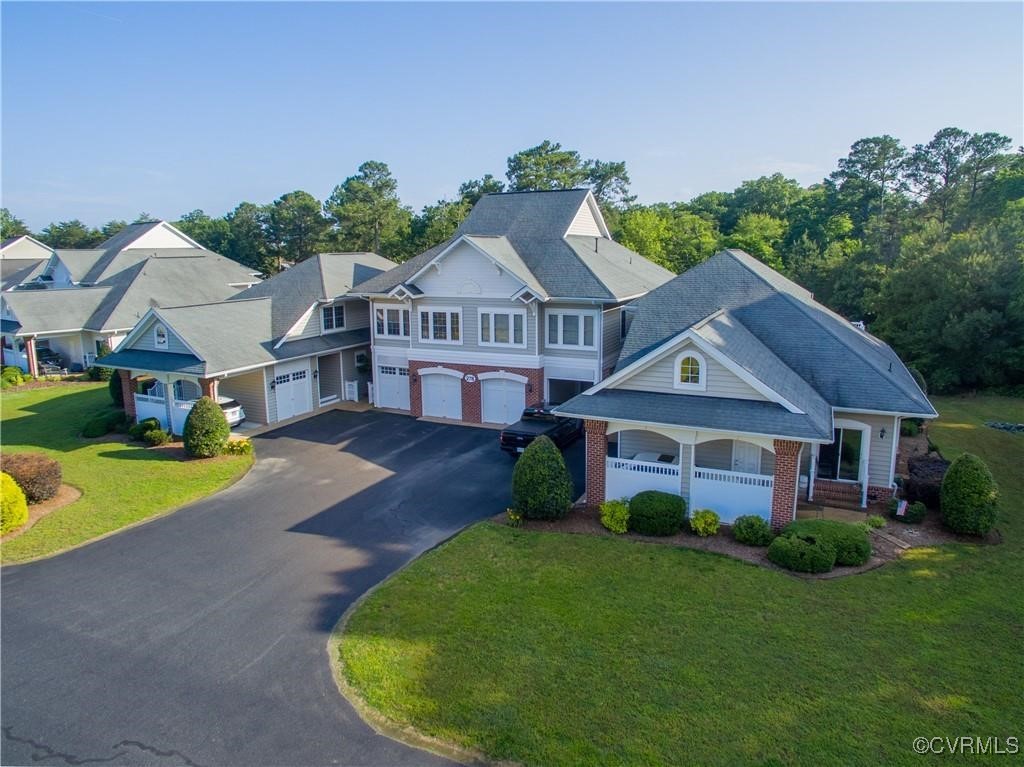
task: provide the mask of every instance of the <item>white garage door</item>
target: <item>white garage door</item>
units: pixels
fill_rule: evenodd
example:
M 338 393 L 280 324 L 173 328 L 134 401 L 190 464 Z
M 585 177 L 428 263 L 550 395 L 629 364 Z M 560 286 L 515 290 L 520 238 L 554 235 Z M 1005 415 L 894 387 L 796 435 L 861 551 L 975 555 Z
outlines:
M 312 411 L 312 388 L 310 376 L 308 358 L 298 361 L 276 365 L 274 369 L 274 391 L 277 407 L 277 419 L 282 420 Z
M 462 420 L 461 379 L 454 376 L 435 374 L 420 375 L 422 384 L 423 416 L 441 417 L 456 420 Z
M 518 421 L 525 407 L 526 393 L 526 387 L 525 383 L 507 379 L 486 379 L 481 381 L 482 411 L 482 419 L 485 423 L 508 424 Z
M 402 410 L 410 410 L 409 372 L 408 367 L 399 366 L 381 365 L 378 369 L 378 375 L 375 384 L 375 403 L 378 407 L 391 408 Z

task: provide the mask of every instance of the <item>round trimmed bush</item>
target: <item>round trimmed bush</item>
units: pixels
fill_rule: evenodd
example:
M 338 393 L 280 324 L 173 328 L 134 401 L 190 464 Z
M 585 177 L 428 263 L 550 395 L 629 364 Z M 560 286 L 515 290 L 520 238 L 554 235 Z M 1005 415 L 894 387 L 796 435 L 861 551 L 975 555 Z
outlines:
M 151 446 L 160 446 L 169 443 L 171 439 L 170 435 L 162 429 L 158 428 L 147 431 L 142 438 Z
M 111 431 L 108 417 L 105 413 L 94 417 L 85 423 L 82 430 L 82 436 L 88 438 L 95 438 L 103 436 Z
M 819 573 L 831 571 L 836 563 L 836 552 L 834 547 L 825 541 L 811 537 L 803 538 L 792 535 L 781 535 L 772 541 L 767 550 L 768 559 L 780 567 L 796 572 Z
M 160 421 L 153 417 L 149 417 L 130 427 L 128 431 L 129 435 L 135 440 L 139 441 L 143 441 L 146 433 L 153 430 L 162 428 Z
M 702 509 L 694 512 L 690 520 L 690 526 L 692 531 L 701 537 L 708 537 L 717 534 L 719 529 L 720 521 L 719 515 L 711 509 Z
M 111 376 L 108 383 L 109 393 L 116 408 L 124 408 L 124 393 L 122 385 L 122 380 L 119 371 L 115 371 L 116 374 Z
M 751 546 L 768 546 L 774 538 L 770 525 L 764 518 L 756 515 L 744 515 L 737 518 L 732 525 L 733 536 L 739 542 Z
M 567 513 L 572 503 L 573 484 L 562 454 L 550 438 L 542 435 L 529 444 L 516 463 L 512 478 L 512 506 L 528 519 L 562 519 Z
M 600 520 L 603 526 L 610 531 L 617 534 L 622 534 L 626 532 L 628 528 L 629 512 L 628 502 L 624 499 L 606 501 L 600 505 Z
M 783 529 L 782 534 L 808 539 L 812 538 L 825 542 L 835 550 L 835 565 L 856 566 L 866 563 L 870 558 L 872 549 L 866 531 L 856 525 L 833 520 L 817 519 L 809 519 L 792 522 Z
M 871 514 L 865 520 L 869 528 L 874 529 L 879 529 L 885 527 L 886 523 L 883 516 L 876 514 Z
M 24 493 L 11 476 L 3 471 L 0 475 L 0 534 L 6 534 L 24 525 L 28 520 L 28 510 L 26 498 Z
M 223 412 L 219 405 L 206 395 L 195 402 L 185 421 L 183 437 L 185 451 L 192 456 L 202 458 L 216 457 L 223 452 L 230 435 L 230 429 Z
M 644 491 L 634 495 L 630 502 L 628 526 L 631 531 L 644 535 L 657 536 L 668 536 L 678 533 L 686 520 L 686 502 L 681 496 L 659 491 Z
M 942 482 L 940 507 L 944 524 L 956 533 L 985 535 L 993 528 L 997 517 L 998 488 L 988 467 L 978 456 L 965 452 L 952 462 Z
M 62 470 L 59 462 L 41 452 L 7 454 L 3 460 L 3 470 L 14 480 L 24 493 L 28 503 L 32 504 L 47 500 L 55 496 L 59 490 L 62 482 Z

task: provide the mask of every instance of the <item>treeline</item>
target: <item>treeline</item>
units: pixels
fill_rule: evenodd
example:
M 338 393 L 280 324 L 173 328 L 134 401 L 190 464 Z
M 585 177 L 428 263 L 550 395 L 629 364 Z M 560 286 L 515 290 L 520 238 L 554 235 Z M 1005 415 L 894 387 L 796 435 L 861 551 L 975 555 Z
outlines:
M 198 209 L 182 217 L 177 226 L 207 247 L 267 273 L 322 251 L 373 251 L 400 261 L 448 239 L 481 195 L 493 192 L 588 187 L 594 191 L 616 240 L 678 273 L 687 270 L 723 247 L 740 247 L 812 290 L 818 299 L 849 318 L 863 320 L 923 374 L 934 392 L 985 387 L 1024 387 L 1024 152 L 1012 152 L 1010 138 L 993 133 L 973 134 L 946 127 L 925 144 L 908 147 L 889 135 L 858 140 L 826 179 L 807 188 L 779 173 L 745 182 L 732 192 L 707 192 L 687 202 L 636 205 L 625 163 L 583 159 L 580 154 L 549 141 L 509 156 L 504 181 L 490 174 L 462 183 L 454 196 L 414 211 L 400 202 L 397 183 L 386 163 L 366 161 L 322 202 L 305 191 L 289 192 L 266 206 L 246 202 L 217 219 Z M 97 231 L 76 220 L 52 224 L 37 235 L 53 247 L 91 247 L 126 224 L 115 220 Z M 5 209 L 2 222 L 4 238 L 25 229 Z

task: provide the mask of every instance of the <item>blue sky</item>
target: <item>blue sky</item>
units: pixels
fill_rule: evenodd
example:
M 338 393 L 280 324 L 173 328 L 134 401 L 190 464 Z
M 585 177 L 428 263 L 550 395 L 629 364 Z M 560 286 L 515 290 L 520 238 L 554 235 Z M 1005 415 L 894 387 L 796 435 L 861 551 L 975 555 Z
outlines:
M 219 216 L 241 201 L 266 202 L 297 188 L 323 198 L 365 159 L 388 162 L 404 202 L 416 207 L 453 194 L 461 181 L 489 172 L 503 177 L 507 155 L 549 138 L 597 159 L 626 160 L 639 201 L 684 200 L 706 190 L 731 190 L 743 180 L 779 170 L 807 184 L 822 179 L 857 138 L 889 132 L 912 146 L 949 124 L 973 131 L 997 130 L 1022 143 L 1024 5 L 1014 4 L 715 4 L 376 4 L 3 4 L 2 25 L 2 203 L 33 227 L 76 216 L 94 225 L 144 212 L 171 219 L 197 207 Z

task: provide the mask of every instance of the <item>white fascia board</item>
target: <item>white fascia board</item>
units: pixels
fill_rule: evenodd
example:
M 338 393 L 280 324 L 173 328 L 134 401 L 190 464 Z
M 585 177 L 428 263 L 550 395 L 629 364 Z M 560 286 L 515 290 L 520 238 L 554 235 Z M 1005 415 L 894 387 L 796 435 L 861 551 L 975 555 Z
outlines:
M 896 411 L 877 410 L 869 409 L 861 409 L 841 407 L 832 406 L 833 418 L 837 412 L 845 413 L 890 416 L 897 416 L 903 418 L 909 418 L 932 419 L 939 417 L 937 412 L 929 413 L 931 414 Z
M 508 266 L 499 262 L 483 249 L 470 239 L 471 235 L 462 235 L 441 252 L 432 259 L 418 271 L 405 281 L 405 283 L 413 283 L 429 269 L 437 264 L 455 248 L 460 244 L 464 243 L 470 246 L 477 252 L 491 262 L 494 266 L 518 280 L 523 284 L 523 287 L 529 287 L 523 277 L 510 270 Z

